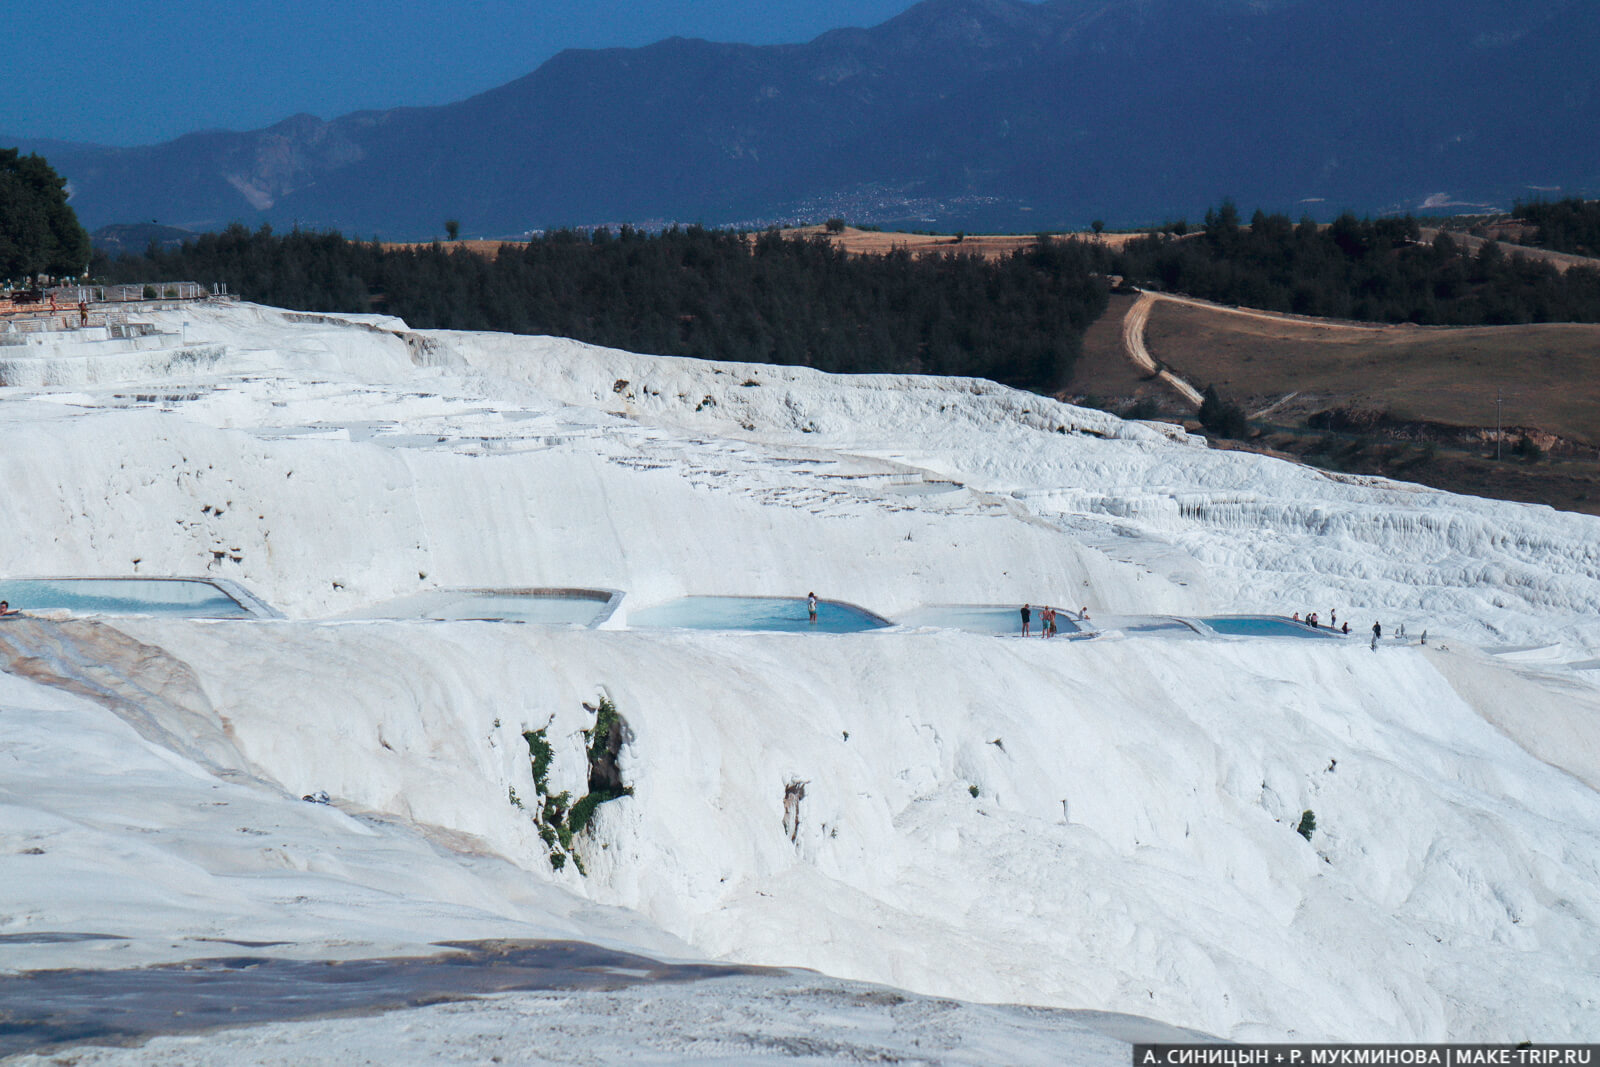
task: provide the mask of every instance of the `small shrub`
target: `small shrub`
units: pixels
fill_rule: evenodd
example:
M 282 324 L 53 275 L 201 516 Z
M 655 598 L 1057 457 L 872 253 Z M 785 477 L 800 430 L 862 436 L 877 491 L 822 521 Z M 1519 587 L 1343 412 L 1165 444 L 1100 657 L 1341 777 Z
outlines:
M 594 726 L 584 732 L 587 743 L 587 754 L 591 765 L 607 754 L 607 749 L 612 729 L 619 718 L 619 714 L 613 702 L 607 697 L 602 697 L 596 710 L 596 720 Z
M 1295 831 L 1309 842 L 1316 829 L 1316 819 L 1312 810 L 1308 809 L 1303 812 Z
M 977 798 L 980 794 L 980 790 L 978 786 L 974 785 L 969 785 L 968 790 L 970 794 L 973 798 Z
M 522 734 L 529 748 L 534 780 L 541 793 L 546 789 L 550 764 L 553 757 L 553 750 L 546 737 L 546 729 L 535 731 L 526 731 Z
M 609 698 L 602 698 L 596 711 L 595 725 L 584 732 L 585 753 L 591 768 L 586 793 L 575 802 L 571 791 L 550 794 L 548 778 L 554 753 L 545 729 L 524 731 L 523 736 L 528 746 L 534 779 L 539 798 L 533 817 L 540 838 L 548 849 L 552 867 L 560 871 L 570 858 L 581 875 L 587 873 L 574 841 L 590 824 L 595 810 L 600 804 L 633 793 L 622 781 L 616 763 L 618 751 L 626 737 L 626 724 Z M 509 792 L 511 803 L 520 809 L 524 806 L 513 786 Z
M 1161 405 L 1159 400 L 1152 396 L 1146 396 L 1136 400 L 1123 411 L 1120 417 L 1131 420 L 1149 420 L 1158 417 L 1161 413 Z
M 1245 437 L 1249 430 L 1248 421 L 1242 409 L 1234 402 L 1222 400 L 1214 385 L 1207 385 L 1198 415 L 1199 421 L 1204 429 L 1221 437 L 1237 439 Z
M 568 816 L 568 824 L 573 834 L 580 834 L 587 827 L 597 807 L 602 803 L 627 795 L 631 795 L 631 790 L 602 790 L 588 793 L 573 806 Z

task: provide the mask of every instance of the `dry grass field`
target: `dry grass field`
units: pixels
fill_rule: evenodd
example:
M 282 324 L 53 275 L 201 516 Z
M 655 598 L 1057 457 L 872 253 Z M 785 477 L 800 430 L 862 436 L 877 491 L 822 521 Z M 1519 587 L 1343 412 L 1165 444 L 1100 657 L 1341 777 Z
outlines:
M 1159 363 L 1198 388 L 1211 384 L 1257 419 L 1256 435 L 1239 446 L 1268 451 L 1338 470 L 1386 475 L 1458 491 L 1600 514 L 1600 326 L 1566 324 L 1469 328 L 1428 328 L 1340 323 L 1224 308 L 1178 298 L 1161 298 L 1150 305 L 1144 345 Z M 1137 369 L 1127 355 L 1121 323 L 1139 298 L 1114 294 L 1106 316 L 1091 328 L 1068 396 L 1126 412 L 1143 400 L 1135 414 L 1183 420 L 1194 426 L 1194 411 L 1165 386 Z M 1498 460 L 1495 438 L 1497 391 L 1503 432 Z M 1514 451 L 1523 437 L 1538 448 Z
M 1152 311 L 1144 335 L 1150 353 L 1200 389 L 1211 383 L 1252 412 L 1295 392 L 1298 396 L 1279 410 L 1284 417 L 1338 406 L 1385 412 L 1395 420 L 1440 422 L 1461 426 L 1494 426 L 1496 391 L 1502 395 L 1501 415 L 1504 425 L 1533 428 L 1592 448 L 1600 444 L 1600 326 L 1563 324 L 1473 328 L 1323 325 L 1292 320 L 1244 316 L 1197 306 L 1159 300 Z
M 880 254 L 902 250 L 917 254 L 959 253 L 994 258 L 1003 257 L 1036 244 L 1036 235 L 966 235 L 959 239 L 954 235 L 913 233 L 863 230 L 847 226 L 840 232 L 830 232 L 822 225 L 786 229 L 782 232 L 788 236 L 822 236 L 851 253 Z M 511 240 L 464 239 L 452 242 L 440 241 L 446 249 L 461 249 L 492 257 L 503 244 L 519 244 Z M 1097 241 L 1115 248 L 1142 234 L 1131 233 L 1103 234 L 1084 232 L 1058 235 L 1067 238 Z M 383 243 L 384 250 L 399 250 L 431 246 L 431 242 Z
M 444 249 L 469 251 L 491 259 L 497 254 L 500 247 L 507 244 L 517 245 L 523 242 L 508 240 L 463 239 L 455 241 L 442 241 L 438 242 Z M 380 246 L 386 251 L 392 251 L 431 247 L 432 242 L 407 242 L 397 243 L 385 242 Z
M 982 256 L 986 258 L 1000 258 L 1036 244 L 1036 235 L 966 235 L 958 239 L 955 235 L 895 232 L 863 230 L 848 226 L 837 232 L 830 232 L 821 225 L 788 229 L 784 233 L 796 236 L 822 236 L 850 252 L 862 254 L 881 254 L 902 250 L 915 254 L 936 254 L 953 253 Z M 1074 238 L 1100 242 L 1116 249 L 1141 233 L 1099 234 L 1085 232 L 1058 235 L 1063 238 Z
M 1129 357 L 1124 344 L 1122 322 L 1138 299 L 1137 295 L 1112 293 L 1106 313 L 1086 331 L 1072 380 L 1063 396 L 1069 399 L 1123 410 L 1137 402 L 1144 401 L 1144 409 L 1173 421 L 1193 420 L 1194 408 L 1180 399 L 1169 386 L 1137 367 Z

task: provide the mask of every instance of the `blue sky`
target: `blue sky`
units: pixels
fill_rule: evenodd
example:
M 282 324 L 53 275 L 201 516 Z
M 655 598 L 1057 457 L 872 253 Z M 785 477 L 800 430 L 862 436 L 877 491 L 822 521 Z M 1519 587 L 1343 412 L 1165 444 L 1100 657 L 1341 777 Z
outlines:
M 150 144 L 206 128 L 255 129 L 303 111 L 325 119 L 362 109 L 449 103 L 518 78 L 566 47 L 640 46 L 674 35 L 761 44 L 805 41 L 832 27 L 875 25 L 912 6 L 912 0 L 489 0 L 475 3 L 360 0 L 235 0 L 214 4 L 193 0 L 127 0 L 80 9 L 53 7 L 29 9 L 25 35 L 10 44 L 0 76 L 0 137 L 52 138 L 120 145 Z M 21 4 L 0 6 L 12 19 L 22 15 Z

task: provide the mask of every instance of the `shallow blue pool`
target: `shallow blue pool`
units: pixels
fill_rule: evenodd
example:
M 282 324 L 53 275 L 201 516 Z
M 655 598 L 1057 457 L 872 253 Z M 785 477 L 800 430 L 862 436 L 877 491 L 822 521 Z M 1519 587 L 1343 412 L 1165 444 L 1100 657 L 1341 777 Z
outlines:
M 613 611 L 616 594 L 608 590 L 564 589 L 457 589 L 453 590 L 432 590 L 391 601 L 357 613 L 352 617 L 373 618 L 406 618 L 451 621 L 475 620 L 517 622 L 556 626 L 592 627 L 608 618 Z
M 24 579 L 0 581 L 0 599 L 8 602 L 10 609 L 24 612 L 65 609 L 77 614 L 130 615 L 158 615 L 203 618 L 252 618 L 258 614 L 210 582 L 202 579 L 69 578 L 65 579 Z
M 978 634 L 1021 634 L 1020 605 L 932 605 L 922 607 L 898 617 L 896 622 L 909 626 L 926 626 L 952 628 Z M 1060 635 L 1079 631 L 1083 627 L 1058 613 L 1057 630 Z M 1032 608 L 1031 634 L 1040 634 L 1042 625 L 1039 607 Z
M 1220 634 L 1243 636 L 1269 636 L 1307 638 L 1328 638 L 1344 636 L 1336 631 L 1326 628 L 1313 628 L 1308 625 L 1287 618 L 1271 616 L 1223 616 L 1202 618 L 1198 620 Z
M 819 599 L 817 624 L 809 624 L 806 599 L 802 598 L 694 596 L 682 598 L 629 614 L 628 625 L 638 628 L 676 628 L 715 630 L 851 633 L 881 628 L 890 624 L 886 620 L 854 605 Z

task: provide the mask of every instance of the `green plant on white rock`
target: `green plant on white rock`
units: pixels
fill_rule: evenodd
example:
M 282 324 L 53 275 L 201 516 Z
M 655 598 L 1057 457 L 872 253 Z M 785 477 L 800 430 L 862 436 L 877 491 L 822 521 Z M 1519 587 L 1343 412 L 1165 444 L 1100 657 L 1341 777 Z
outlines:
M 570 857 L 580 873 L 586 873 L 576 842 L 589 827 L 596 809 L 602 803 L 632 794 L 632 788 L 623 782 L 617 766 L 617 757 L 628 736 L 626 723 L 609 697 L 602 697 L 595 711 L 595 724 L 583 732 L 588 770 L 587 786 L 584 795 L 574 802 L 571 790 L 552 792 L 549 780 L 555 750 L 548 737 L 549 727 L 524 731 L 523 737 L 528 746 L 532 773 L 537 796 L 532 815 L 554 870 L 562 870 Z M 512 788 L 511 795 L 513 806 L 525 807 Z

